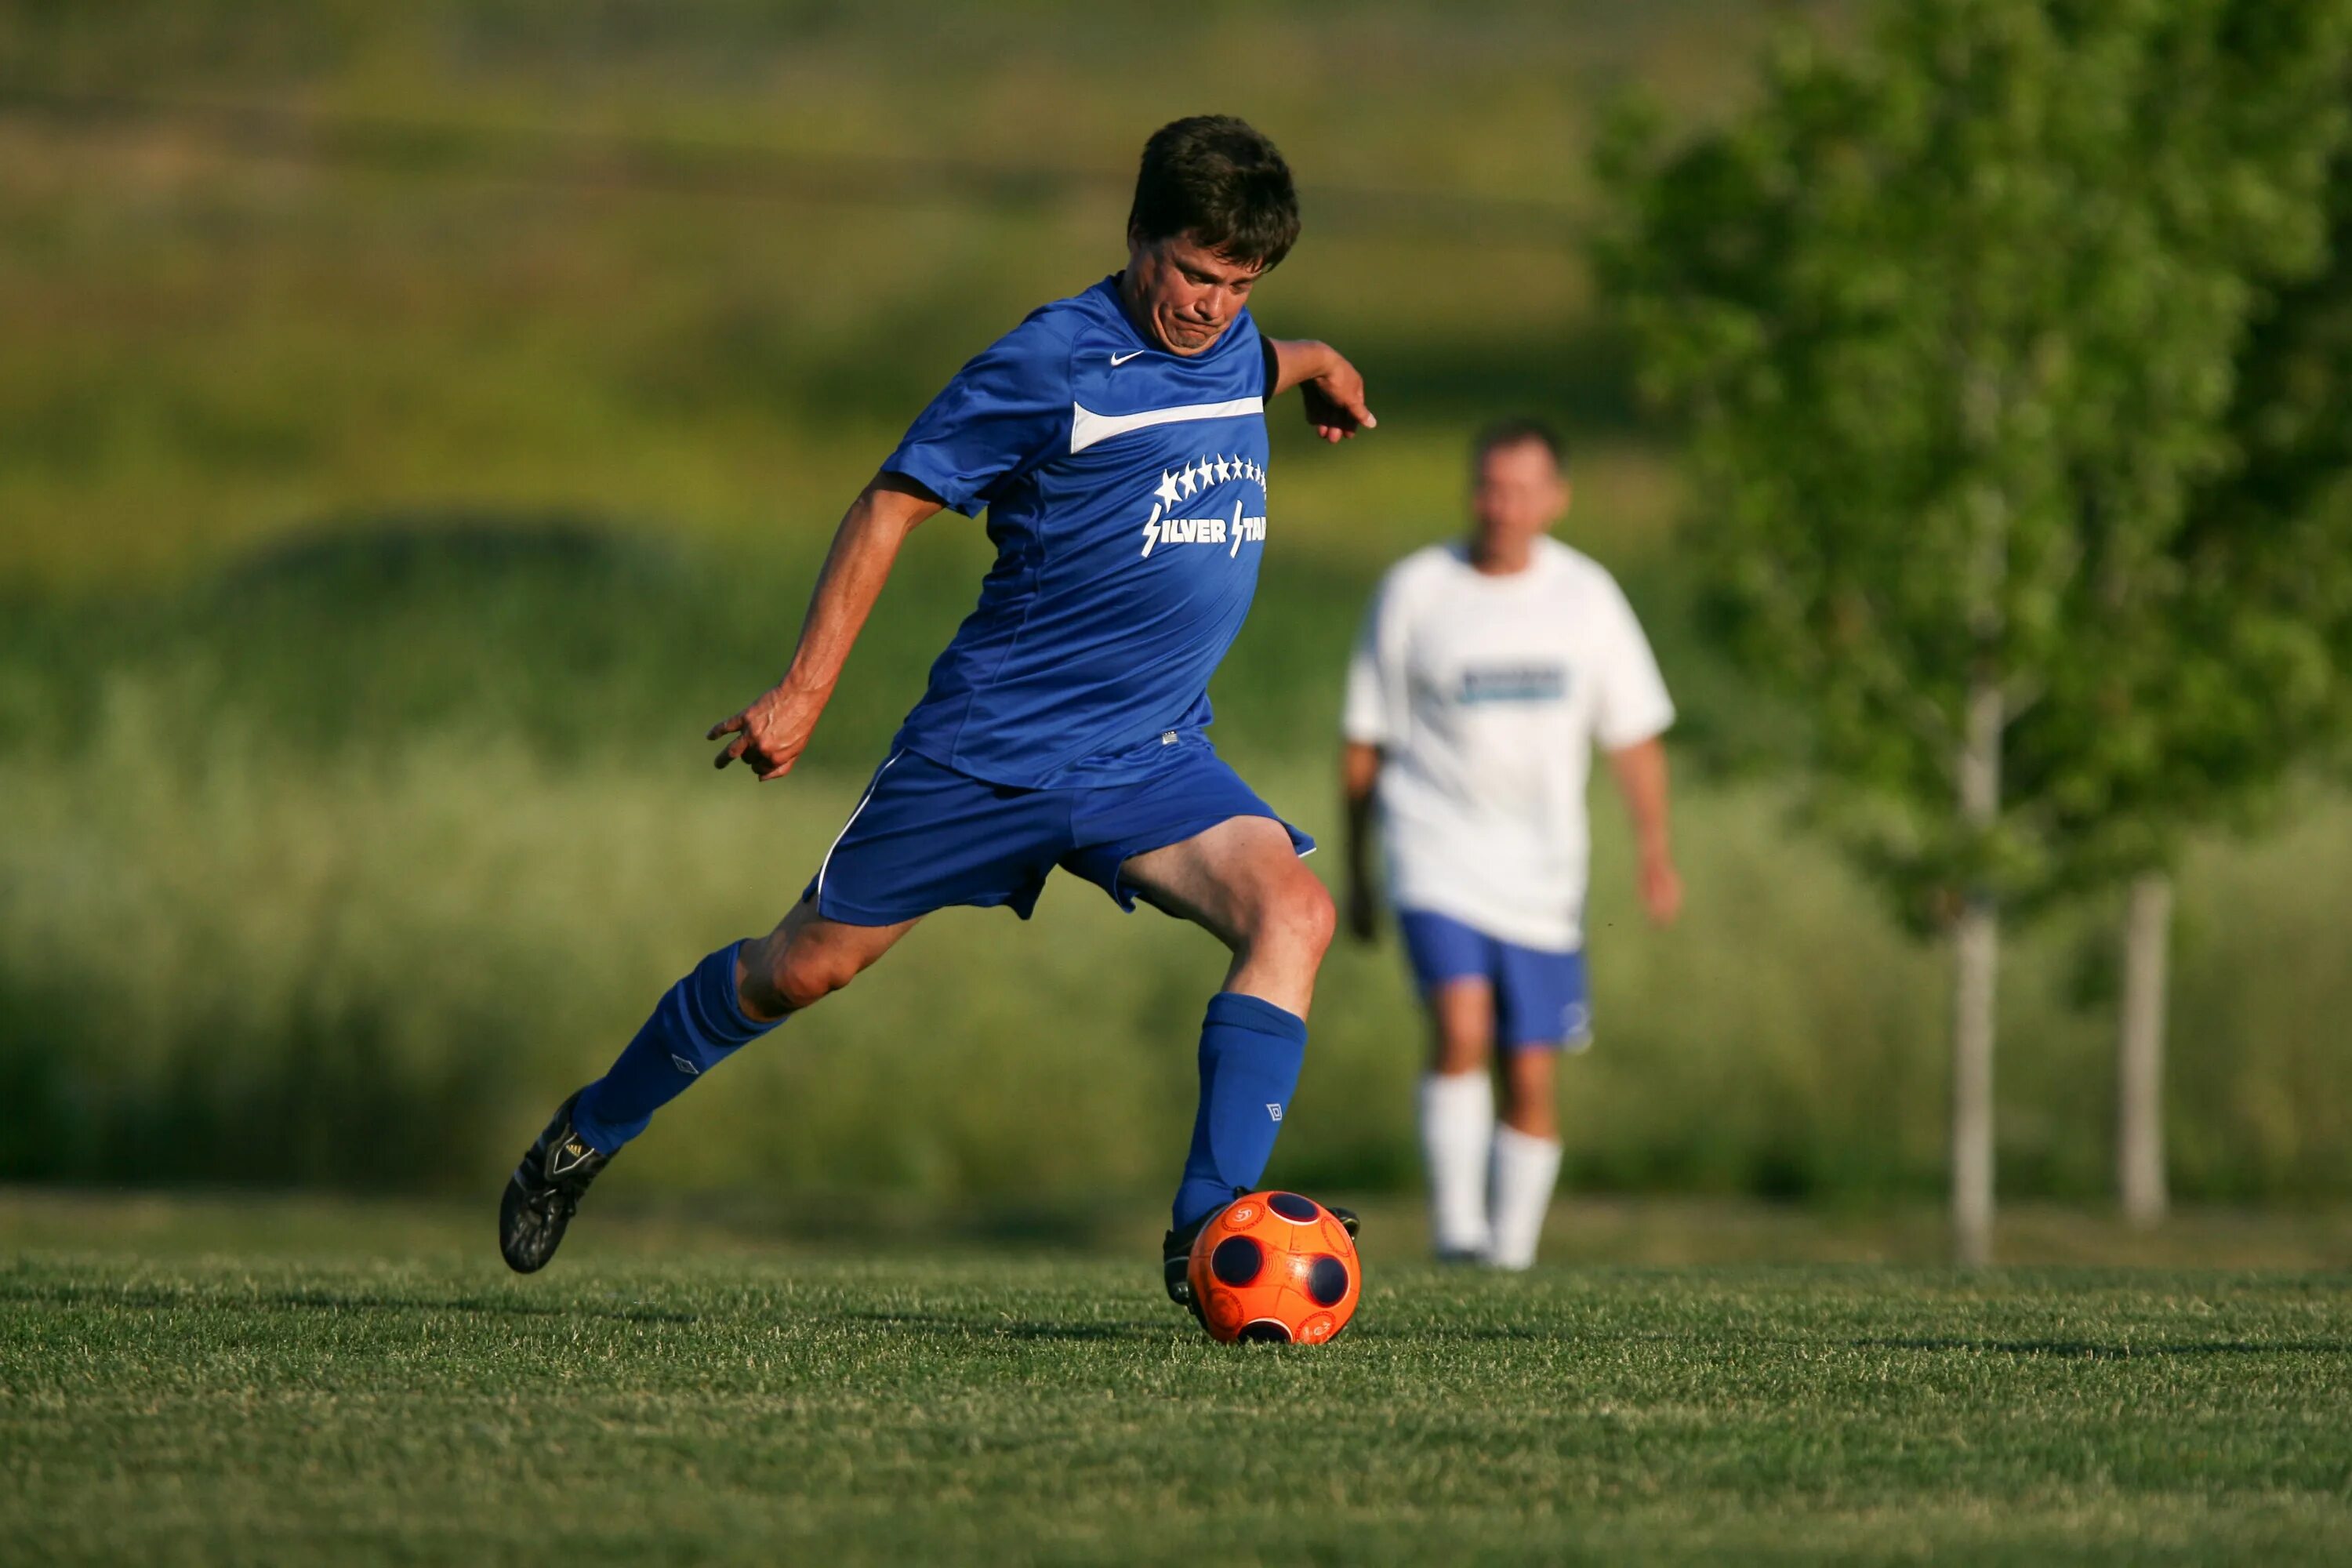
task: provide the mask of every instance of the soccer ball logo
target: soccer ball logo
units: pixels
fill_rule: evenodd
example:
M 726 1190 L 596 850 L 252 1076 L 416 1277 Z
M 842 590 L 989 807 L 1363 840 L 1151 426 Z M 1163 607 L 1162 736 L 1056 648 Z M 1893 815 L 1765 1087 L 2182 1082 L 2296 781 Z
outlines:
M 1319 1343 L 1336 1337 L 1349 1322 L 1360 1298 L 1361 1271 L 1354 1243 L 1339 1219 L 1318 1203 L 1296 1194 L 1279 1191 L 1253 1194 L 1238 1199 L 1202 1230 L 1192 1249 L 1188 1274 L 1204 1327 L 1215 1340 Z

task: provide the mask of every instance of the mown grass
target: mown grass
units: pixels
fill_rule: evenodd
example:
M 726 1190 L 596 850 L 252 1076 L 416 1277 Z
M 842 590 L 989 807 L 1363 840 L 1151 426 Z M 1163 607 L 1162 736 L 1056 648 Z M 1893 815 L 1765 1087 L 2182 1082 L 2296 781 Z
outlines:
M 16 1250 L 0 1276 L 0 1546 L 22 1562 L 347 1562 L 697 1561 L 1294 1563 L 1738 1561 L 2319 1561 L 2352 1551 L 2352 1433 L 2338 1417 L 2352 1347 L 2345 1275 L 2054 1268 L 1969 1274 L 1869 1267 L 1592 1268 L 1501 1279 L 1375 1259 L 1357 1325 L 1318 1352 L 1216 1348 L 1167 1306 L 1140 1262 L 984 1251 L 850 1256 L 714 1245 L 653 1257 L 585 1242 L 541 1278 L 512 1279 L 479 1247 L 371 1255 L 364 1226 L 315 1248 L 274 1242 L 266 1208 L 216 1236 L 214 1252 L 152 1258 L 110 1249 L 101 1223 L 73 1250 Z

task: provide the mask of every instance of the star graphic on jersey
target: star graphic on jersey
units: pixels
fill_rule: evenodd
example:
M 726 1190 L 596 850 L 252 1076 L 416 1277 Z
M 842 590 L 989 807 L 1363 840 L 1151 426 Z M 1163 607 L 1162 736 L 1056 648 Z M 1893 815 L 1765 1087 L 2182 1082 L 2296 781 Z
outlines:
M 1229 476 L 1227 461 L 1221 453 L 1215 460 L 1212 468 L 1214 482 L 1220 484 L 1225 482 Z
M 1178 476 L 1164 470 L 1161 481 L 1154 492 L 1164 506 L 1172 507 L 1180 498 Z
M 1188 499 L 1204 485 L 1206 478 L 1205 465 L 1196 461 L 1184 471 L 1185 493 Z

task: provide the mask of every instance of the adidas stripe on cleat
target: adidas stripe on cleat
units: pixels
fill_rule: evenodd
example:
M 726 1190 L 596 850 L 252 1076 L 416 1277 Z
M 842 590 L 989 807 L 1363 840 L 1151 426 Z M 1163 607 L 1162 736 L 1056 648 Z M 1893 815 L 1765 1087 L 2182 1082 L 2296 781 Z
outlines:
M 577 1137 L 572 1120 L 578 1090 L 562 1105 L 517 1167 L 502 1195 L 499 1215 L 500 1252 L 509 1268 L 523 1274 L 537 1271 L 552 1258 L 588 1186 L 611 1159 Z

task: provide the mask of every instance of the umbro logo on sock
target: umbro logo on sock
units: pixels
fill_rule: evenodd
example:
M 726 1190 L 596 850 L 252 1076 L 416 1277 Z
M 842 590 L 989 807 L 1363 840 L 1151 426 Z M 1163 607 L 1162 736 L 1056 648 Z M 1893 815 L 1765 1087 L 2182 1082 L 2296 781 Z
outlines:
M 1278 1102 L 1267 1102 L 1266 1106 L 1271 1121 L 1278 1123 L 1283 1120 L 1284 1107 Z
M 672 1062 L 681 1073 L 690 1076 L 698 1076 L 699 1069 L 693 1062 L 680 1055 L 673 1054 L 671 1058 Z

